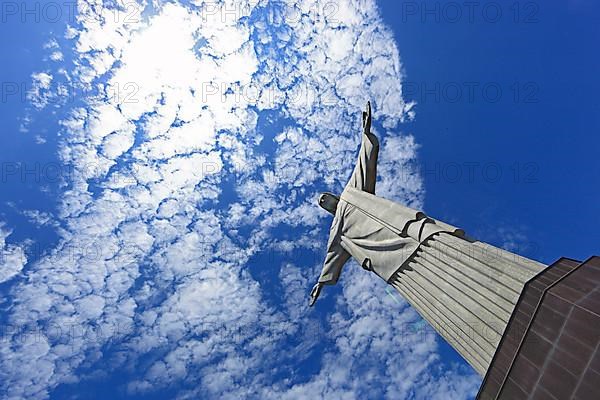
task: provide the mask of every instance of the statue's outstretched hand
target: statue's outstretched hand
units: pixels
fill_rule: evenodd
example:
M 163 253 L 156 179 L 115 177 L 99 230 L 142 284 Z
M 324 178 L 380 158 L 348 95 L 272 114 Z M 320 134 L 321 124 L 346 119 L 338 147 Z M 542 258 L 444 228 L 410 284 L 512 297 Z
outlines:
M 311 291 L 310 296 L 310 301 L 309 306 L 312 307 L 318 298 L 320 294 L 323 285 L 324 284 L 320 283 L 315 284 L 315 285 Z
M 363 112 L 363 131 L 366 135 L 370 133 L 371 125 L 371 107 L 370 102 L 371 101 L 367 102 L 366 111 Z

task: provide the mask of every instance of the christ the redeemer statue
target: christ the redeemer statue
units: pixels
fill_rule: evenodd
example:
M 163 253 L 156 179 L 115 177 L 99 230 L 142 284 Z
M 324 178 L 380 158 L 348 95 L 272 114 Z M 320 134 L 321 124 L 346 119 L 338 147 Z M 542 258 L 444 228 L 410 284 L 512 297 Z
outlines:
M 339 197 L 325 192 L 319 197 L 319 205 L 334 215 L 323 268 L 318 282 L 311 291 L 310 306 L 314 305 L 324 285 L 336 285 L 346 261 L 352 258 L 363 268 L 376 274 L 399 291 L 404 297 L 481 375 L 485 373 L 523 287 L 527 281 L 543 270 L 544 265 L 483 243 L 466 238 L 462 230 L 432 218 L 421 212 L 375 195 L 379 142 L 371 130 L 371 107 L 369 102 L 362 118 L 363 133 L 357 163 L 348 183 Z

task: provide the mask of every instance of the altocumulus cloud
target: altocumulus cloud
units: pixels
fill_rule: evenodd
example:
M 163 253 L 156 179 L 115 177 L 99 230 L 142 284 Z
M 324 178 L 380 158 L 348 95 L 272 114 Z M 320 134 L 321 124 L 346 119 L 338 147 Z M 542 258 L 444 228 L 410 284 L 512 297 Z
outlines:
M 0 283 L 2 283 L 10 280 L 20 273 L 27 262 L 27 257 L 25 251 L 24 246 L 6 243 L 7 239 L 12 233 L 11 231 L 5 229 L 4 223 L 0 222 Z
M 325 240 L 329 220 L 314 204 L 320 189 L 340 190 L 353 166 L 360 124 L 357 112 L 371 98 L 378 120 L 376 128 L 383 141 L 380 194 L 417 207 L 422 203 L 421 179 L 412 168 L 417 147 L 412 137 L 398 133 L 400 123 L 414 114 L 402 99 L 401 68 L 397 49 L 372 0 L 299 1 L 139 2 L 137 19 L 131 20 L 131 2 L 112 1 L 109 6 L 99 1 L 79 1 L 79 19 L 46 47 L 57 68 L 33 74 L 36 89 L 29 93 L 33 108 L 44 109 L 58 104 L 70 111 L 61 121 L 60 160 L 72 172 L 62 184 L 58 218 L 61 227 L 59 244 L 44 257 L 25 266 L 26 278 L 12 285 L 8 296 L 7 329 L 0 345 L 1 390 L 5 398 L 50 398 L 61 385 L 109 381 L 117 374 L 125 375 L 113 392 L 122 396 L 166 393 L 179 398 L 400 398 L 471 397 L 479 382 L 472 372 L 440 362 L 435 336 L 402 334 L 406 325 L 420 320 L 414 311 L 374 292 L 385 293 L 383 283 L 349 265 L 343 279 L 343 290 L 328 309 L 306 311 L 306 296 L 319 268 L 320 242 Z M 266 266 L 273 281 L 269 285 L 250 271 L 249 262 L 262 254 L 286 255 L 297 250 L 308 257 Z M 1 279 L 10 281 L 27 260 L 21 255 L 22 264 L 4 271 Z M 273 301 L 272 288 L 280 288 L 279 301 Z M 293 239 L 278 236 L 281 231 L 293 232 Z M 12 255 L 24 250 L 4 245 Z M 407 177 L 393 185 L 392 176 Z M 299 365 L 309 359 L 310 368 Z

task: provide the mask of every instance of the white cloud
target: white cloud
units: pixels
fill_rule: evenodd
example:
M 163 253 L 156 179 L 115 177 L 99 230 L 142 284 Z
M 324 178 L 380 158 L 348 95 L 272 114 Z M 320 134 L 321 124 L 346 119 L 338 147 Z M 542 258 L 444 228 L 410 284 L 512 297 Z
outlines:
M 55 51 L 50 55 L 50 59 L 53 61 L 58 62 L 63 60 L 63 53 L 59 51 Z
M 39 135 L 37 135 L 36 134 L 35 139 L 36 144 L 42 145 L 40 144 L 44 144 L 48 141 L 46 139 Z
M 27 257 L 24 249 L 22 246 L 11 244 L 7 244 L 6 239 L 11 235 L 12 231 L 6 229 L 4 224 L 0 222 L 0 283 L 7 282 L 19 274 L 27 263 Z
M 54 216 L 46 212 L 42 212 L 38 210 L 25 210 L 21 212 L 32 222 L 39 226 L 45 226 L 49 225 L 56 226 L 56 221 Z
M 53 96 L 52 92 L 50 91 L 52 82 L 53 80 L 53 76 L 45 72 L 41 72 L 32 74 L 32 86 L 27 94 L 27 99 L 33 104 L 35 108 L 40 109 L 44 108 L 48 103 Z

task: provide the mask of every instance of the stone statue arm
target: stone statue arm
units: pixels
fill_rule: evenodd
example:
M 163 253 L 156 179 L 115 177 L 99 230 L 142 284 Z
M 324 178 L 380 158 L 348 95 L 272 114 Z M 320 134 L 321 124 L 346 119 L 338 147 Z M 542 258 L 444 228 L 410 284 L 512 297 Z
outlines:
M 371 131 L 371 107 L 369 101 L 365 112 L 363 112 L 363 130 L 360 149 L 357 162 L 353 172 L 347 185 L 368 193 L 375 194 L 375 187 L 377 175 L 377 164 L 379 148 L 379 143 L 377 138 Z
M 330 237 L 328 242 L 327 251 L 321 274 L 317 283 L 313 288 L 311 292 L 310 307 L 314 304 L 319 296 L 322 288 L 325 285 L 333 285 L 337 283 L 344 265 L 348 261 L 351 256 L 341 245 L 342 232 L 341 231 L 342 225 L 340 221 L 340 217 L 338 213 L 343 213 L 343 208 L 339 209 L 334 218 L 330 232 Z
M 322 271 L 318 282 L 324 285 L 332 285 L 336 284 L 341 274 L 342 268 L 351 256 L 341 245 L 341 240 L 336 240 L 328 249 Z

